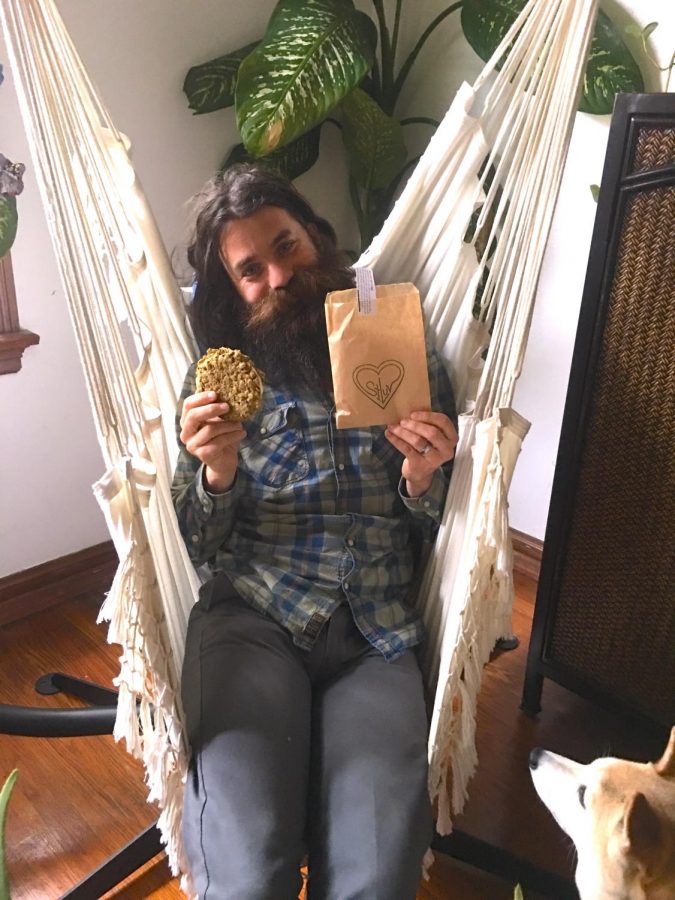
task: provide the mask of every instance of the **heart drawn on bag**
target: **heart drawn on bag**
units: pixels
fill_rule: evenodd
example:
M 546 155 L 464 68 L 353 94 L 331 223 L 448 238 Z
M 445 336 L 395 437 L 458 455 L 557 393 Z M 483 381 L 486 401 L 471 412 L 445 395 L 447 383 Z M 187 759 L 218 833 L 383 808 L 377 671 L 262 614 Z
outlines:
M 358 366 L 353 373 L 353 379 L 357 387 L 366 397 L 374 402 L 382 409 L 386 407 L 402 382 L 404 375 L 404 366 L 396 360 L 387 360 L 379 366 L 367 364 Z

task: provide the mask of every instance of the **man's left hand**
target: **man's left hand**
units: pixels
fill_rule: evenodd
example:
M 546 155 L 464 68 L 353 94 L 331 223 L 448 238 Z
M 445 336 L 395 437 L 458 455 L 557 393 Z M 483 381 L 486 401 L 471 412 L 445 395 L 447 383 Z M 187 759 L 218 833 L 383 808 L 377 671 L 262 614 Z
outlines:
M 396 424 L 388 427 L 385 432 L 385 436 L 405 457 L 402 467 L 402 475 L 406 482 L 406 489 L 410 497 L 420 496 L 429 489 L 435 470 L 454 458 L 458 436 L 453 422 L 443 413 L 427 411 L 416 411 Z

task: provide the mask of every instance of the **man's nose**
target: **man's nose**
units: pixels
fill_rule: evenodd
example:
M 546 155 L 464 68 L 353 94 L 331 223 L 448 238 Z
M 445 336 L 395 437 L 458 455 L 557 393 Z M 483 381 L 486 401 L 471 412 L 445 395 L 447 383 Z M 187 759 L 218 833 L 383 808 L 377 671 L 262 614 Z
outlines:
M 285 287 L 291 279 L 293 272 L 291 266 L 275 263 L 268 266 L 268 283 L 270 288 L 275 290 Z

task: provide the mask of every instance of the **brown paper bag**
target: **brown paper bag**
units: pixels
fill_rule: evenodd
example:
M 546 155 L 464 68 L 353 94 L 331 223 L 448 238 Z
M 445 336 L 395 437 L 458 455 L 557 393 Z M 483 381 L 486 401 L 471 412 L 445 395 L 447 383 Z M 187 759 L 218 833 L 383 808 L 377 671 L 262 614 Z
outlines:
M 377 285 L 374 312 L 368 313 L 360 312 L 356 288 L 327 294 L 325 307 L 336 410 L 336 427 L 340 429 L 392 424 L 416 410 L 428 410 L 431 406 L 423 323 L 419 293 L 412 283 Z

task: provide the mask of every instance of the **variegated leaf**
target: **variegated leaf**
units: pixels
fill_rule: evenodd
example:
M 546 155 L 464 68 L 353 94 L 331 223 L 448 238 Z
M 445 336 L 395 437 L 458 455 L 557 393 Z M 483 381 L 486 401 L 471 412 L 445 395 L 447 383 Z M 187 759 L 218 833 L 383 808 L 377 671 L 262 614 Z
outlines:
M 253 157 L 240 142 L 234 147 L 223 164 L 222 168 L 226 168 L 234 163 L 243 162 L 257 162 L 266 164 L 278 171 L 290 180 L 294 180 L 312 167 L 318 159 L 319 153 L 321 126 L 319 125 L 309 132 L 265 157 L 259 158 Z
M 622 92 L 644 92 L 644 80 L 638 65 L 623 41 L 618 30 L 613 24 L 607 15 L 600 10 L 593 35 L 589 56 L 584 74 L 583 91 L 579 106 L 580 111 L 598 115 L 612 113 L 616 94 Z
M 235 94 L 237 122 L 243 142 L 249 152 L 256 156 L 264 156 L 289 143 L 315 126 L 357 85 L 372 65 L 377 39 L 376 27 L 367 15 L 354 9 L 352 0 L 280 0 L 272 15 L 263 42 L 240 65 Z
M 243 59 L 257 47 L 259 42 L 255 41 L 235 51 L 189 69 L 183 85 L 183 90 L 189 101 L 189 107 L 196 114 L 202 114 L 232 106 L 235 101 L 235 88 L 238 70 Z
M 615 95 L 619 92 L 641 92 L 644 88 L 644 81 L 638 65 L 620 36 L 619 30 L 604 12 L 599 11 L 584 78 L 583 91 L 578 110 L 596 114 L 607 114 L 612 112 Z M 461 14 L 461 22 L 466 39 L 478 55 L 486 61 L 490 58 L 517 17 L 524 7 L 527 0 L 472 0 L 463 4 Z
M 0 195 L 0 259 L 8 253 L 14 241 L 17 232 L 18 218 L 16 201 L 14 197 L 9 197 Z
M 360 186 L 370 190 L 387 187 L 399 172 L 405 163 L 407 156 L 401 125 L 397 120 L 386 115 L 377 103 L 360 88 L 355 88 L 342 103 L 343 123 L 342 135 L 348 157 L 350 174 Z
M 528 0 L 472 0 L 468 3 L 464 3 L 461 10 L 461 23 L 464 34 L 467 40 L 476 53 L 485 61 L 489 60 L 507 32 Z

